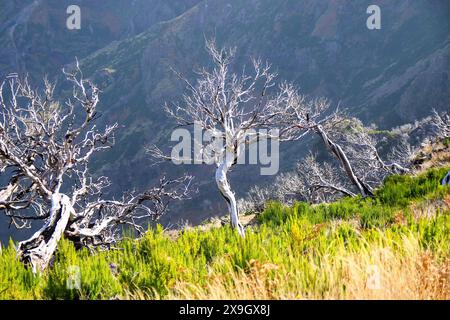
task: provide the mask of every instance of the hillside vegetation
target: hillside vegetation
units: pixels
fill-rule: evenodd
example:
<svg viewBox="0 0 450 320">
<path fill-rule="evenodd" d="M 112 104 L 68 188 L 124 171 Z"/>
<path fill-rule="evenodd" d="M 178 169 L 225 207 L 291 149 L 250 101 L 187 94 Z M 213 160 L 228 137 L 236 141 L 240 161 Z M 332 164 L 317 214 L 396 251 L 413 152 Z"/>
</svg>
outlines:
<svg viewBox="0 0 450 320">
<path fill-rule="evenodd" d="M 366 28 L 367 8 L 373 1 L 346 1 L 324 0 L 307 1 L 239 0 L 118 0 L 100 1 L 78 0 L 10 0 L 2 2 L 0 13 L 0 75 L 4 77 L 10 73 L 29 74 L 31 82 L 40 85 L 45 74 L 52 81 L 59 76 L 56 92 L 62 98 L 72 93 L 60 75 L 63 65 L 68 71 L 77 56 L 86 78 L 91 79 L 101 90 L 98 121 L 103 124 L 118 122 L 121 126 L 117 133 L 115 147 L 98 156 L 92 168 L 96 174 L 111 177 L 111 193 L 118 198 L 128 188 L 144 189 L 158 182 L 158 173 L 149 169 L 144 146 L 155 144 L 166 148 L 175 125 L 163 112 L 165 102 L 181 101 L 185 86 L 169 68 L 174 68 L 191 79 L 206 60 L 205 39 L 215 37 L 220 46 L 237 47 L 237 60 L 232 70 L 239 74 L 244 66 L 251 67 L 251 57 L 269 61 L 281 80 L 292 81 L 306 95 L 328 97 L 334 105 L 340 102 L 352 114 L 368 124 L 375 123 L 383 130 L 428 116 L 430 105 L 440 111 L 447 111 L 450 101 L 450 76 L 449 72 L 450 34 L 449 4 L 448 0 L 382 1 L 382 32 Z M 199 194 L 160 220 L 163 225 L 174 224 L 184 220 L 196 225 L 225 206 L 209 179 L 210 173 L 206 166 L 192 166 L 189 170 L 199 181 Z M 235 175 L 232 180 L 238 194 L 243 193 L 251 186 L 267 182 L 257 172 L 258 168 L 249 166 L 249 176 Z M 305 156 L 310 147 L 300 143 L 286 144 L 285 160 L 280 163 L 282 171 L 293 170 L 291 164 Z M 66 29 L 67 7 L 75 2 L 81 7 L 81 30 Z M 22 237 L 12 229 L 8 234 L 5 221 L 0 240 Z M 181 173 L 168 164 L 157 169 L 161 172 Z"/>
<path fill-rule="evenodd" d="M 390 176 L 374 198 L 346 198 L 334 203 L 313 206 L 299 202 L 288 208 L 279 203 L 269 203 L 265 211 L 257 217 L 257 223 L 249 227 L 245 238 L 241 238 L 227 226 L 216 228 L 192 228 L 169 233 L 159 227 L 151 230 L 140 240 L 126 239 L 114 250 L 100 252 L 78 251 L 67 241 L 63 240 L 52 266 L 46 273 L 35 276 L 18 261 L 12 243 L 0 252 L 0 299 L 194 299 L 373 299 L 449 299 L 450 254 L 449 250 L 450 220 L 450 187 L 441 185 L 440 181 L 450 166 L 425 170 L 417 176 Z M 71 289 L 67 286 L 73 266 L 79 267 L 81 278 L 80 288 Z"/>
</svg>

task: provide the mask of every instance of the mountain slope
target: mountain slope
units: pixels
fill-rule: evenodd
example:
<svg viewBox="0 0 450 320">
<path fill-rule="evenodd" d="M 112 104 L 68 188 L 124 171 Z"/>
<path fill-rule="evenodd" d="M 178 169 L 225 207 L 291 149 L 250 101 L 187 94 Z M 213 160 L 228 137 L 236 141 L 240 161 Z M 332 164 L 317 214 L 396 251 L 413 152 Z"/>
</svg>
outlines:
<svg viewBox="0 0 450 320">
<path fill-rule="evenodd" d="M 28 72 L 33 79 L 38 80 L 45 74 L 54 75 L 58 74 L 63 66 L 74 61 L 75 57 L 82 58 L 107 45 L 114 41 L 119 40 L 136 35 L 158 22 L 172 19 L 196 4 L 200 0 L 175 0 L 171 1 L 157 0 L 108 0 L 98 1 L 80 0 L 76 1 L 68 0 L 7 0 L 2 5 L 0 19 L 0 39 L 2 46 L 0 53 L 0 76 L 12 72 Z M 69 5 L 79 5 L 81 13 L 81 30 L 69 30 L 66 26 L 66 20 L 68 16 L 66 10 Z"/>
<path fill-rule="evenodd" d="M 53 266 L 41 274 L 34 275 L 20 263 L 12 246 L 0 251 L 0 299 L 399 299 L 450 299 L 450 289 L 448 281 L 450 252 L 448 246 L 450 231 L 450 187 L 440 185 L 440 180 L 450 166 L 430 169 L 418 176 L 391 176 L 373 199 L 349 198 L 333 203 L 314 206 L 298 202 L 291 208 L 272 202 L 258 218 L 258 225 L 247 229 L 246 237 L 242 238 L 228 226 L 207 229 L 189 228 L 168 234 L 160 227 L 148 231 L 141 240 L 127 239 L 118 245 L 119 250 L 102 251 L 93 253 L 87 250 L 77 251 L 69 241 L 61 240 Z M 68 281 L 74 285 L 69 288 Z"/>
<path fill-rule="evenodd" d="M 275 1 L 263 0 L 235 1 L 203 1 L 173 20 L 157 24 L 140 34 L 103 48 L 83 61 L 84 66 L 104 87 L 103 101 L 105 120 L 118 121 L 126 126 L 115 150 L 102 161 L 107 174 L 114 176 L 118 166 L 121 173 L 118 186 L 125 189 L 128 184 L 144 186 L 155 178 L 157 172 L 148 166 L 143 146 L 149 143 L 167 144 L 173 122 L 165 117 L 162 107 L 164 102 L 178 100 L 184 89 L 169 70 L 169 65 L 192 77 L 192 70 L 207 63 L 204 38 L 216 37 L 219 44 L 238 47 L 236 69 L 240 68 L 254 56 L 269 60 L 279 73 L 279 78 L 294 81 L 306 94 L 326 96 L 348 108 L 351 114 L 360 117 L 367 123 L 376 123 L 384 129 L 428 115 L 431 109 L 446 110 L 450 104 L 449 59 L 449 3 L 444 1 L 376 1 L 382 9 L 382 29 L 374 31 L 366 29 L 366 7 L 374 1 Z M 215 205 L 220 199 L 214 191 L 214 185 L 208 178 L 212 173 L 210 168 L 183 168 L 163 165 L 162 170 L 178 173 L 190 169 L 200 177 L 202 199 L 208 199 L 202 205 L 210 211 L 219 209 Z M 305 153 L 304 144 L 286 145 L 281 164 L 283 170 L 291 165 Z M 186 204 L 183 211 L 172 213 L 171 217 L 188 217 L 192 221 L 200 221 L 205 216 L 203 208 L 198 213 L 198 198 L 193 204 Z M 260 180 L 254 167 L 244 178 L 236 173 L 232 180 L 240 192 Z M 107 159 L 114 159 L 114 165 L 107 165 Z"/>
<path fill-rule="evenodd" d="M 164 102 L 179 100 L 184 88 L 169 70 L 170 65 L 192 78 L 192 70 L 208 63 L 204 46 L 205 38 L 216 37 L 218 44 L 238 47 L 236 69 L 241 69 L 253 56 L 269 60 L 279 74 L 279 79 L 293 81 L 308 95 L 323 95 L 348 108 L 350 114 L 358 116 L 367 123 L 377 123 L 382 129 L 414 120 L 429 114 L 431 108 L 447 110 L 450 104 L 450 18 L 450 3 L 445 0 L 360 1 L 314 0 L 227 0 L 180 0 L 88 1 L 27 0 L 9 2 L 0 13 L 0 40 L 3 44 L 0 54 L 0 76 L 12 71 L 29 72 L 34 79 L 40 79 L 45 72 L 55 76 L 62 65 L 72 62 L 75 55 L 82 59 L 83 72 L 95 80 L 103 91 L 101 97 L 102 122 L 118 121 L 123 127 L 118 131 L 116 147 L 96 158 L 95 170 L 112 177 L 114 195 L 131 188 L 142 189 L 152 184 L 163 171 L 176 176 L 187 170 L 195 174 L 201 191 L 192 201 L 183 203 L 162 220 L 165 224 L 183 219 L 198 223 L 214 212 L 220 213 L 225 208 L 213 182 L 213 167 L 164 165 L 152 168 L 144 149 L 147 144 L 167 145 L 174 122 L 166 117 L 162 109 Z M 271 177 L 260 177 L 256 166 L 238 168 L 231 174 L 231 182 L 240 197 L 250 185 L 270 182 Z M 290 169 L 308 150 L 303 142 L 283 145 L 280 163 L 282 171 Z M 70 31 L 65 28 L 65 8 L 70 4 L 79 4 L 82 10 L 82 30 Z M 368 30 L 366 26 L 367 8 L 372 3 L 381 7 L 382 30 Z"/>
</svg>

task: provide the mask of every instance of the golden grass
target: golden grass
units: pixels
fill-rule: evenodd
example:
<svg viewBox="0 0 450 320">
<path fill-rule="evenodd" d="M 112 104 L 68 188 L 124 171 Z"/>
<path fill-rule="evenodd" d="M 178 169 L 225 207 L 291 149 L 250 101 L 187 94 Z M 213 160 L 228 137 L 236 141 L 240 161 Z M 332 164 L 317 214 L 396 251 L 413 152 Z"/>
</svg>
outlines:
<svg viewBox="0 0 450 320">
<path fill-rule="evenodd" d="M 432 168 L 439 167 L 449 163 L 450 161 L 450 147 L 444 145 L 442 141 L 431 143 L 423 146 L 421 154 L 430 156 L 431 157 L 423 162 L 424 163 L 419 164 L 415 171 L 417 175 L 418 174 L 422 173 Z"/>
<path fill-rule="evenodd" d="M 401 250 L 396 250 L 391 247 L 381 247 L 377 244 L 369 245 L 364 250 L 357 252 L 348 251 L 343 248 L 334 255 L 324 256 L 319 265 L 310 258 L 308 270 L 312 270 L 310 275 L 303 272 L 295 272 L 289 273 L 274 264 L 261 264 L 257 261 L 252 261 L 249 271 L 230 272 L 227 276 L 212 276 L 207 285 L 201 286 L 196 284 L 179 282 L 174 287 L 168 299 L 274 299 L 400 299 L 404 300 L 415 299 L 439 299 L 446 300 L 450 299 L 449 279 L 450 275 L 449 261 L 440 261 L 427 251 L 421 249 L 417 240 L 413 237 L 405 237 L 400 245 Z M 316 281 L 305 286 L 305 277 L 315 277 Z M 271 269 L 277 272 L 271 273 Z"/>
</svg>

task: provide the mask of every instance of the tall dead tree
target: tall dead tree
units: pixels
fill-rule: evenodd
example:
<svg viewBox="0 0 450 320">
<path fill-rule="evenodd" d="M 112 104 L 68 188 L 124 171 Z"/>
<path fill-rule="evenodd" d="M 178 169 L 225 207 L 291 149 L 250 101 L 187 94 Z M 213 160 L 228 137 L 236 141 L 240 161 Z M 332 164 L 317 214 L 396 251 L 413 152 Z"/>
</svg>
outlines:
<svg viewBox="0 0 450 320">
<path fill-rule="evenodd" d="M 224 141 L 223 146 L 214 149 L 213 157 L 217 167 L 215 175 L 216 184 L 228 206 L 232 227 L 238 230 L 239 235 L 244 236 L 244 230 L 239 221 L 237 202 L 228 179 L 228 174 L 237 162 L 238 158 L 245 147 L 265 139 L 289 140 L 298 138 L 288 125 L 280 126 L 287 115 L 287 104 L 292 86 L 280 86 L 278 92 L 270 95 L 268 91 L 275 86 L 274 80 L 277 74 L 271 72 L 269 65 L 258 60 L 253 60 L 253 71 L 252 75 L 245 73 L 237 74 L 231 71 L 231 66 L 235 53 L 235 49 L 218 49 L 213 41 L 207 41 L 206 48 L 213 61 L 214 66 L 212 70 L 202 69 L 198 72 L 198 80 L 192 84 L 187 78 L 175 71 L 177 75 L 184 83 L 188 92 L 184 97 L 182 105 L 167 106 L 168 113 L 177 121 L 179 126 L 190 126 L 197 124 L 202 130 L 216 141 Z M 170 156 L 166 156 L 156 147 L 152 147 L 149 151 L 154 157 L 175 160 Z M 194 155 L 196 162 L 203 161 L 202 155 L 208 152 L 208 147 L 200 146 L 199 153 Z M 279 134 L 273 135 L 269 129 L 280 129 Z M 268 129 L 267 134 L 256 130 L 262 128 Z"/>
<path fill-rule="evenodd" d="M 33 89 L 26 79 L 21 79 L 15 74 L 9 76 L 0 86 L 0 167 L 1 181 L 7 182 L 0 190 L 0 211 L 4 212 L 16 228 L 28 227 L 33 222 L 42 221 L 42 227 L 30 238 L 19 243 L 17 249 L 22 261 L 31 264 L 34 271 L 44 270 L 48 265 L 63 235 L 74 242 L 76 246 L 107 247 L 121 238 L 121 226 L 127 226 L 140 232 L 144 231 L 138 222 L 143 219 L 155 219 L 165 212 L 169 201 L 186 197 L 190 177 L 183 177 L 175 180 L 161 179 L 159 185 L 141 193 L 131 193 L 123 195 L 120 199 L 105 200 L 102 196 L 103 190 L 110 185 L 108 178 L 103 176 L 95 178 L 89 171 L 89 163 L 96 152 L 111 147 L 114 142 L 114 133 L 118 124 L 108 125 L 100 131 L 94 121 L 98 118 L 97 107 L 99 100 L 99 90 L 92 82 L 84 78 L 77 61 L 74 71 L 64 75 L 73 85 L 72 98 L 62 104 L 54 99 L 54 85 L 45 80 L 43 91 Z"/>
</svg>

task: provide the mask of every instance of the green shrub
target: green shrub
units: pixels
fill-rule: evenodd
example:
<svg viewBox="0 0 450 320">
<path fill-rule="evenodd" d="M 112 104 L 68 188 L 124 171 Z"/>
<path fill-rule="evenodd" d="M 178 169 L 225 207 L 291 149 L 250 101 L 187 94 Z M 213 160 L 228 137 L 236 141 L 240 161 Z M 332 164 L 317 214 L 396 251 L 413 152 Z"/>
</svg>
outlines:
<svg viewBox="0 0 450 320">
<path fill-rule="evenodd" d="M 274 202 L 267 203 L 267 209 L 258 217 L 260 225 L 247 230 L 246 237 L 242 238 L 228 226 L 202 231 L 197 228 L 183 230 L 175 237 L 170 238 L 160 226 L 149 230 L 140 241 L 128 238 L 121 242 L 115 250 L 91 252 L 87 250 L 76 251 L 69 240 L 61 240 L 54 261 L 46 272 L 35 275 L 18 260 L 12 243 L 0 253 L 0 299 L 105 299 L 130 297 L 162 299 L 167 298 L 179 283 L 187 283 L 203 288 L 213 279 L 220 279 L 221 283 L 233 283 L 232 275 L 241 272 L 251 277 L 264 273 L 265 286 L 271 286 L 274 279 L 285 279 L 285 285 L 315 297 L 325 297 L 335 283 L 343 274 L 339 264 L 330 266 L 344 252 L 359 254 L 371 247 L 387 247 L 399 254 L 408 254 L 403 240 L 410 237 L 417 239 L 421 247 L 445 263 L 449 258 L 450 211 L 438 212 L 433 217 L 417 219 L 408 210 L 408 206 L 419 201 L 442 198 L 450 191 L 448 187 L 440 186 L 440 181 L 447 168 L 431 170 L 417 177 L 399 176 L 389 177 L 374 198 L 345 198 L 333 203 L 315 205 L 299 202 L 290 207 Z M 72 288 L 68 285 L 73 265 L 80 271 L 80 287 Z M 393 215 L 399 211 L 403 212 L 404 223 L 396 223 Z M 320 266 L 328 266 L 332 271 L 322 271 Z M 288 281 L 295 274 L 296 284 Z"/>
<path fill-rule="evenodd" d="M 31 270 L 27 268 L 19 261 L 12 241 L 10 241 L 8 248 L 0 252 L 0 299 L 37 299 L 41 298 L 41 288 L 42 282 L 40 276 L 34 276 Z"/>
</svg>

